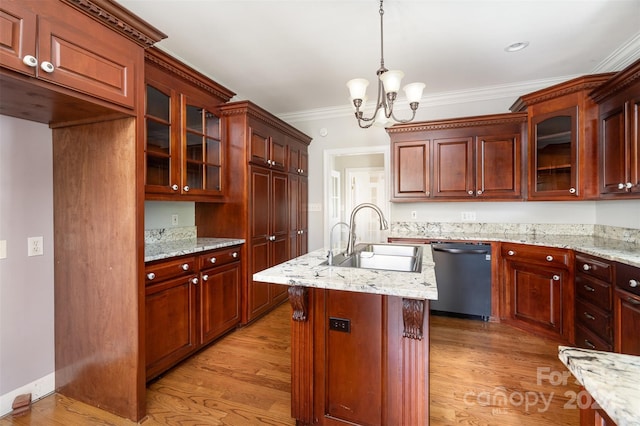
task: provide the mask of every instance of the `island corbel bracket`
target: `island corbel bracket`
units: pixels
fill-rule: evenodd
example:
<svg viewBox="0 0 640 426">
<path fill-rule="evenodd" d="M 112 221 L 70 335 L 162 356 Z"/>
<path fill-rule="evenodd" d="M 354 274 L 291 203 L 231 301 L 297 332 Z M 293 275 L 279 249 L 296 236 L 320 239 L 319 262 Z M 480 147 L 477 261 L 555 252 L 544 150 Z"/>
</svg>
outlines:
<svg viewBox="0 0 640 426">
<path fill-rule="evenodd" d="M 422 340 L 423 336 L 424 313 L 425 307 L 425 301 L 413 299 L 403 298 L 403 321 L 404 327 L 403 336 L 407 338 L 418 340 Z"/>
<path fill-rule="evenodd" d="M 289 297 L 289 301 L 291 305 L 293 310 L 292 319 L 295 321 L 303 322 L 307 320 L 308 316 L 308 291 L 306 287 L 298 286 L 295 285 L 295 281 L 291 280 L 290 282 L 291 286 L 288 290 Z"/>
</svg>

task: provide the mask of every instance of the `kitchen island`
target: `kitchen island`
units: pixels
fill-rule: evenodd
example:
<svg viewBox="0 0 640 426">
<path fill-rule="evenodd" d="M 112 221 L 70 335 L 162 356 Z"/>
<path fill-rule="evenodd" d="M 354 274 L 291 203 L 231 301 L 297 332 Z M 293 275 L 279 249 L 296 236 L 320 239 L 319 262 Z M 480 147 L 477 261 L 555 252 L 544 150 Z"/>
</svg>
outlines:
<svg viewBox="0 0 640 426">
<path fill-rule="evenodd" d="M 427 245 L 422 252 L 422 267 L 420 272 L 398 272 L 383 270 L 327 266 L 327 250 L 317 250 L 255 274 L 253 280 L 289 286 L 289 298 L 293 308 L 292 325 L 292 414 L 298 425 L 381 424 L 398 424 L 425 425 L 429 423 L 429 300 L 437 299 L 437 288 L 431 251 Z"/>
</svg>

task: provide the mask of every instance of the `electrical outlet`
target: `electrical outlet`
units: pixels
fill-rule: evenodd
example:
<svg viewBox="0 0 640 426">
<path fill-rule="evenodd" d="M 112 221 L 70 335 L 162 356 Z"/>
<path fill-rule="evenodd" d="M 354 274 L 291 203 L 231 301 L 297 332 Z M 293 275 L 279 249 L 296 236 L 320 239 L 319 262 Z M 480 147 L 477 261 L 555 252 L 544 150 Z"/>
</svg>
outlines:
<svg viewBox="0 0 640 426">
<path fill-rule="evenodd" d="M 350 333 L 350 320 L 348 319 L 338 318 L 334 317 L 330 317 L 329 320 L 329 326 L 330 330 L 333 330 L 343 332 Z"/>
<path fill-rule="evenodd" d="M 417 211 L 411 211 L 411 219 L 417 219 Z"/>
<path fill-rule="evenodd" d="M 0 259 L 5 259 L 7 256 L 7 247 L 6 240 L 0 240 Z"/>
<path fill-rule="evenodd" d="M 475 221 L 476 219 L 476 212 L 461 212 L 461 220 L 464 221 Z"/>
<path fill-rule="evenodd" d="M 179 218 L 178 214 L 172 214 L 171 219 L 171 225 L 173 226 L 177 226 L 179 223 Z"/>
<path fill-rule="evenodd" d="M 37 237 L 29 237 L 28 240 L 28 256 L 41 256 L 44 254 L 43 249 L 43 239 L 42 235 Z"/>
</svg>

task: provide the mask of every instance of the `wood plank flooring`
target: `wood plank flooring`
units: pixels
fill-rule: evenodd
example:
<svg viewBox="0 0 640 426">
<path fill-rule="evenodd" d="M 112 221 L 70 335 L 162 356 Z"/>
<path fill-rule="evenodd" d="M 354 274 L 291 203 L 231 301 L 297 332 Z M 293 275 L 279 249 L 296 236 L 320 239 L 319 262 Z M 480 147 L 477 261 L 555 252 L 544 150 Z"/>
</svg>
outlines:
<svg viewBox="0 0 640 426">
<path fill-rule="evenodd" d="M 570 407 L 571 397 L 581 391 L 570 375 L 565 386 L 561 384 L 565 368 L 557 359 L 557 342 L 529 335 L 506 325 L 432 316 L 431 342 L 431 425 L 520 425 L 524 426 L 553 425 L 579 425 L 579 410 Z M 159 425 L 294 425 L 295 421 L 290 416 L 290 344 L 289 326 L 290 307 L 286 303 L 263 319 L 249 326 L 234 332 L 192 357 L 149 385 L 147 393 L 147 417 L 140 423 L 146 426 Z M 13 419 L 10 415 L 0 419 L 0 425 L 107 425 L 128 426 L 134 423 L 82 403 L 55 394 L 34 403 L 30 413 Z"/>
</svg>

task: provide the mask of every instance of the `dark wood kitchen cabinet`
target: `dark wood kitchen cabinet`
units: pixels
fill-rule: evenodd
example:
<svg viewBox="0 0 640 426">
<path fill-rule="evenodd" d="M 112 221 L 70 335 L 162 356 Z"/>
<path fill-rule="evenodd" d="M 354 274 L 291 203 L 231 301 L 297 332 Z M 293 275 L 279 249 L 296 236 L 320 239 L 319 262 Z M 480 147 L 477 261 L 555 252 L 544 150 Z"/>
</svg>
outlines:
<svg viewBox="0 0 640 426">
<path fill-rule="evenodd" d="M 587 95 L 590 91 L 606 81 L 613 74 L 609 73 L 580 77 L 522 96 L 512 105 L 511 110 L 515 112 L 527 111 L 529 119 L 528 142 L 528 200 L 566 200 L 593 199 L 598 197 L 598 166 L 597 104 Z"/>
<path fill-rule="evenodd" d="M 522 198 L 521 184 L 522 180 L 522 153 L 525 136 L 526 114 L 500 114 L 494 115 L 396 125 L 388 129 L 392 144 L 392 201 L 463 200 L 510 200 Z"/>
<path fill-rule="evenodd" d="M 581 253 L 575 253 L 575 345 L 583 348 L 609 351 L 613 351 L 613 289 L 614 265 L 607 260 Z"/>
<path fill-rule="evenodd" d="M 616 263 L 616 278 L 614 298 L 615 337 L 614 338 L 616 352 L 634 355 L 640 355 L 640 268 L 635 267 L 626 264 Z"/>
<path fill-rule="evenodd" d="M 237 326 L 240 320 L 240 300 L 241 246 L 209 251 L 198 256 L 186 256 L 150 262 L 145 266 L 146 358 L 146 379 L 150 380 L 173 366 L 196 351 Z"/>
<path fill-rule="evenodd" d="M 574 314 L 573 251 L 564 249 L 508 243 L 502 243 L 501 248 L 502 317 L 505 322 L 532 332 L 558 339 L 564 342 L 572 342 L 574 338 Z"/>
<path fill-rule="evenodd" d="M 253 281 L 253 274 L 306 252 L 308 224 L 307 216 L 308 188 L 307 178 L 308 148 L 311 138 L 249 101 L 240 101 L 223 105 L 220 109 L 223 122 L 223 138 L 228 145 L 228 163 L 231 173 L 224 203 L 196 203 L 196 221 L 199 235 L 216 235 L 221 237 L 242 238 L 247 241 L 246 256 L 247 267 L 242 276 L 242 323 L 247 323 L 265 314 L 287 298 L 287 287 Z"/>
<path fill-rule="evenodd" d="M 219 201 L 223 198 L 226 181 L 225 148 L 222 138 L 218 106 L 229 100 L 235 94 L 157 49 L 149 49 L 145 56 L 146 98 L 145 125 L 146 136 L 145 151 L 145 190 L 147 199 L 162 200 Z"/>
<path fill-rule="evenodd" d="M 601 198 L 640 198 L 640 59 L 593 91 L 590 95 L 598 104 L 599 112 L 599 143 L 600 147 L 599 156 L 600 171 L 599 188 Z"/>
</svg>

